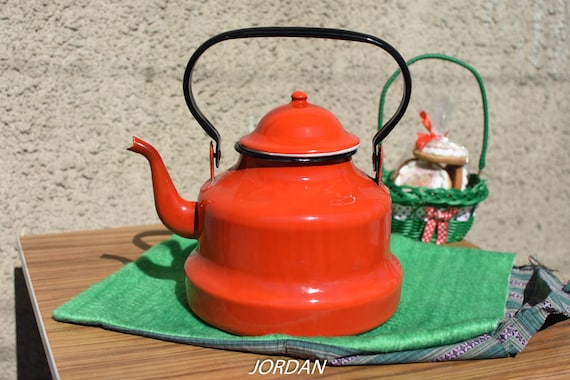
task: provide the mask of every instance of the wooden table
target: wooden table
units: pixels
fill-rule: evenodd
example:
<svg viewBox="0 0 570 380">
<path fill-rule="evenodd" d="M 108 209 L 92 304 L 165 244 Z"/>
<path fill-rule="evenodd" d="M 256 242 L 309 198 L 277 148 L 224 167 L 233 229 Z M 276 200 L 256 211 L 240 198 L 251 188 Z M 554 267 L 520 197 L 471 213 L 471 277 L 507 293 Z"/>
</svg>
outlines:
<svg viewBox="0 0 570 380">
<path fill-rule="evenodd" d="M 277 379 L 278 375 L 249 376 L 257 361 L 267 359 L 277 360 L 282 358 L 212 349 L 173 343 L 90 327 L 57 322 L 50 317 L 55 308 L 119 269 L 127 262 L 134 260 L 145 250 L 168 237 L 169 233 L 161 226 L 140 226 L 113 229 L 22 237 L 20 249 L 24 272 L 48 359 L 54 378 L 71 379 L 154 379 L 163 378 L 236 379 L 253 377 Z M 519 378 L 523 375 L 538 378 L 570 378 L 570 367 L 567 363 L 570 356 L 570 320 L 554 325 L 536 334 L 522 353 L 515 358 L 437 363 L 422 363 L 376 366 L 326 367 L 323 373 L 306 376 L 312 378 L 373 379 L 383 378 L 404 379 Z"/>
</svg>

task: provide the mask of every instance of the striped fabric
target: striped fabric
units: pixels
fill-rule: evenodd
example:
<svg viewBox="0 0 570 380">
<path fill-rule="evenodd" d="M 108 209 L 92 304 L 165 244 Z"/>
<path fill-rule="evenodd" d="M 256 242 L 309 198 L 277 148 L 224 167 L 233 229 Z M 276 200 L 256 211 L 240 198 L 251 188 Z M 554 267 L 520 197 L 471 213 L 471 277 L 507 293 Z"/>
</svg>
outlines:
<svg viewBox="0 0 570 380">
<path fill-rule="evenodd" d="M 454 360 L 501 358 L 515 356 L 523 350 L 533 335 L 542 328 L 548 317 L 558 316 L 564 318 L 570 318 L 570 287 L 561 283 L 554 272 L 538 264 L 513 268 L 510 280 L 510 289 L 507 301 L 505 317 L 499 324 L 493 334 L 487 334 L 456 344 L 432 348 L 402 352 L 385 353 L 369 355 L 354 355 L 331 358 L 328 365 L 363 365 L 420 362 L 432 362 Z"/>
</svg>

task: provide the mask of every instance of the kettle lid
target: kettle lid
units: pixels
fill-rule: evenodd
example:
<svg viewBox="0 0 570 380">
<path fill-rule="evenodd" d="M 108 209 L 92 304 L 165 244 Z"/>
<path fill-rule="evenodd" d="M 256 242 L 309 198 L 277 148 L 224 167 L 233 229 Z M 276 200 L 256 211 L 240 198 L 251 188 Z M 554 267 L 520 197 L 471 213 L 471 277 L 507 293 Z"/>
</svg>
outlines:
<svg viewBox="0 0 570 380">
<path fill-rule="evenodd" d="M 247 135 L 242 137 L 236 145 L 238 152 L 260 156 L 267 158 L 290 160 L 301 160 L 322 159 L 353 154 L 359 146 L 359 138 L 345 130 L 335 116 L 329 111 L 319 106 L 309 103 L 307 94 L 301 91 L 296 91 L 291 96 L 291 102 L 274 109 L 263 117 L 254 131 Z"/>
</svg>

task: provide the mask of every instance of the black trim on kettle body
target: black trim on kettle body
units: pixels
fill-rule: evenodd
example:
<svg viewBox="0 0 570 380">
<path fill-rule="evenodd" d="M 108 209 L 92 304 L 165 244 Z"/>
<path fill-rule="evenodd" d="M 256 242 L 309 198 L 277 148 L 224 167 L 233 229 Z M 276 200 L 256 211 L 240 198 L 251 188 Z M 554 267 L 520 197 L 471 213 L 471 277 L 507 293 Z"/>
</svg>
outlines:
<svg viewBox="0 0 570 380">
<path fill-rule="evenodd" d="M 190 58 L 187 64 L 183 81 L 183 92 L 188 107 L 191 113 L 205 131 L 215 142 L 215 150 L 214 155 L 217 168 L 221 157 L 220 146 L 221 136 L 217 130 L 198 108 L 191 89 L 192 71 L 199 57 L 210 47 L 220 42 L 235 39 L 267 37 L 302 37 L 352 41 L 372 44 L 384 50 L 394 58 L 400 68 L 404 84 L 404 89 L 401 101 L 395 113 L 376 133 L 373 138 L 373 163 L 375 172 L 380 170 L 380 144 L 398 123 L 406 111 L 411 95 L 411 76 L 405 60 L 396 49 L 386 42 L 374 36 L 353 31 L 338 29 L 307 27 L 255 27 L 229 31 L 216 35 L 200 45 Z"/>
</svg>

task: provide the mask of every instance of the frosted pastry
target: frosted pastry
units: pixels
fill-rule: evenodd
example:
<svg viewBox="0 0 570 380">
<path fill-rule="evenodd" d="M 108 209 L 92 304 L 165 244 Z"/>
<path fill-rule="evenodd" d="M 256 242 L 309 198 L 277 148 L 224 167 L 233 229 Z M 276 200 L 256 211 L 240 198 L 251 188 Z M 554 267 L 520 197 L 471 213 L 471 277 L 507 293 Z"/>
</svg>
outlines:
<svg viewBox="0 0 570 380">
<path fill-rule="evenodd" d="M 446 133 L 443 132 L 440 125 L 437 129 L 433 126 L 429 117 L 425 111 L 421 111 L 420 116 L 422 123 L 429 133 L 418 133 L 414 151 L 414 155 L 419 158 L 430 162 L 460 166 L 465 165 L 468 161 L 468 152 L 466 148 L 455 143 L 449 140 Z"/>
<path fill-rule="evenodd" d="M 451 180 L 446 170 L 440 165 L 419 160 L 412 159 L 404 163 L 397 171 L 394 175 L 394 183 L 399 186 L 407 185 L 413 187 L 441 188 L 448 189 L 451 187 Z"/>
<path fill-rule="evenodd" d="M 435 138 L 425 144 L 422 148 L 418 149 L 417 144 L 414 150 L 414 155 L 419 158 L 428 161 L 436 163 L 455 165 L 465 165 L 468 161 L 468 153 L 466 148 L 451 141 L 446 136 L 440 136 L 442 137 Z"/>
<path fill-rule="evenodd" d="M 467 165 L 469 160 L 467 149 L 449 140 L 446 133 L 442 133 L 441 128 L 434 128 L 431 123 L 429 116 L 423 110 L 420 115 L 423 124 L 430 134 L 422 133 L 418 133 L 418 135 L 413 153 L 416 158 L 428 162 L 442 165 L 450 176 L 453 188 L 462 190 L 466 187 L 468 170 Z"/>
</svg>

